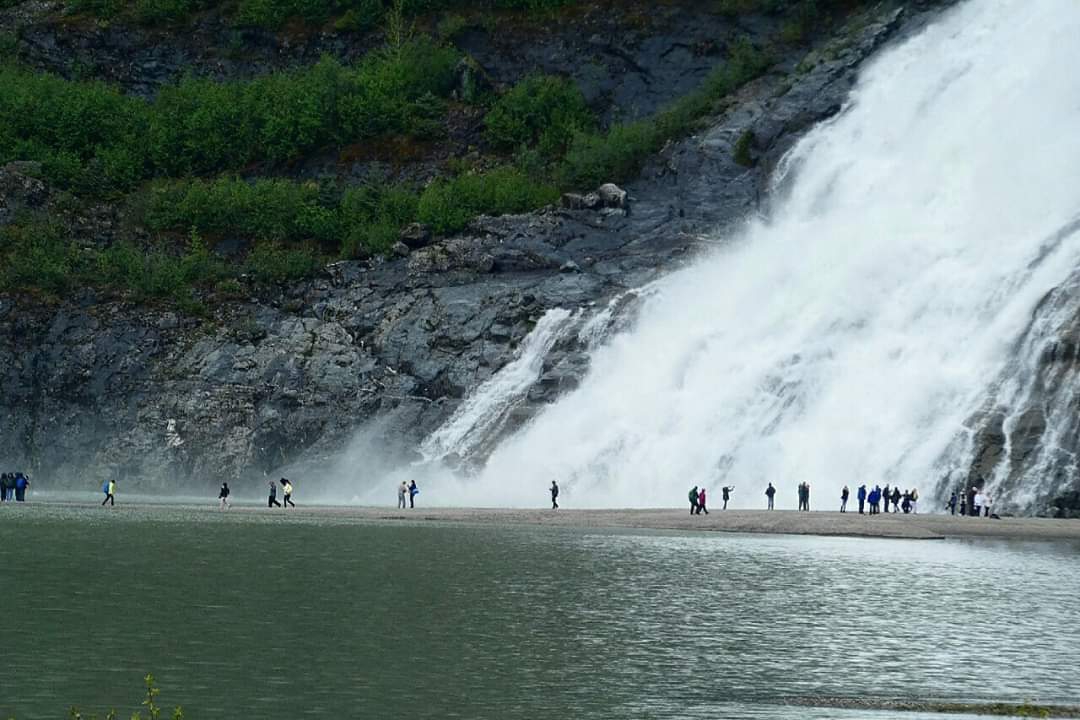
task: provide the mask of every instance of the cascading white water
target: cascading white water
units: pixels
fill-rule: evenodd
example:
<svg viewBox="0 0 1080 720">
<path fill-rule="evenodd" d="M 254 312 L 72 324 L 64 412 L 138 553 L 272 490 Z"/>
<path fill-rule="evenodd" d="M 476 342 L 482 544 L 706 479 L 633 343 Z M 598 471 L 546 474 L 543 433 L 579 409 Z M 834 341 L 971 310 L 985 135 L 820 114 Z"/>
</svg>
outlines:
<svg viewBox="0 0 1080 720">
<path fill-rule="evenodd" d="M 424 441 L 420 451 L 425 457 L 438 459 L 452 454 L 462 457 L 468 456 L 502 427 L 508 412 L 527 392 L 540 375 L 545 357 L 566 331 L 573 316 L 563 308 L 546 312 L 523 342 L 518 357 L 474 390 L 462 403 L 450 419 Z"/>
<path fill-rule="evenodd" d="M 1059 231 L 1080 215 L 1080 3 L 1070 0 L 969 0 L 917 36 L 886 52 L 865 70 L 844 113 L 809 133 L 793 151 L 784 196 L 767 222 L 754 222 L 718 252 L 660 282 L 645 302 L 635 327 L 594 352 L 584 383 L 495 449 L 480 477 L 462 485 L 459 502 L 532 504 L 553 477 L 562 480 L 567 502 L 577 506 L 651 506 L 678 503 L 690 485 L 735 485 L 735 506 L 758 507 L 767 481 L 778 485 L 780 506 L 794 506 L 796 483 L 810 481 L 815 507 L 834 506 L 841 486 L 880 483 L 930 490 L 961 450 L 964 424 L 986 399 L 989 386 L 1004 374 L 1037 301 L 1080 265 L 1080 233 Z"/>
</svg>

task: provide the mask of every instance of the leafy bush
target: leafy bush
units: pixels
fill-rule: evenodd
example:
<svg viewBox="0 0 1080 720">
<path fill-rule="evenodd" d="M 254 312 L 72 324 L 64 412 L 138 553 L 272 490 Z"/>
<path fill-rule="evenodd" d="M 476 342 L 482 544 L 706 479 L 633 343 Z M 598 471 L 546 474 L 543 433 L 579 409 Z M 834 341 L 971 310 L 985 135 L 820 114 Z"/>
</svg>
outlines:
<svg viewBox="0 0 1080 720">
<path fill-rule="evenodd" d="M 419 197 L 410 190 L 400 187 L 385 188 L 369 186 L 345 192 L 341 202 L 341 221 L 345 231 L 341 247 L 341 255 L 347 258 L 368 255 L 385 254 L 398 239 L 402 227 L 417 220 Z"/>
<path fill-rule="evenodd" d="M 443 107 L 440 98 L 451 91 L 458 53 L 426 41 L 415 41 L 398 48 L 370 53 L 354 70 L 326 58 L 312 68 L 267 76 L 248 82 L 219 82 L 189 78 L 162 89 L 152 104 L 120 94 L 116 89 L 98 82 L 73 82 L 9 67 L 0 67 L 0 163 L 20 159 L 42 161 L 50 178 L 65 187 L 104 192 L 129 188 L 145 177 L 196 174 L 239 168 L 256 161 L 286 162 L 311 149 L 335 143 L 355 142 L 385 134 L 429 133 Z"/>
<path fill-rule="evenodd" d="M 461 231 L 473 218 L 481 214 L 495 215 L 530 211 L 557 200 L 559 196 L 557 189 L 550 185 L 539 183 L 515 168 L 499 168 L 482 174 L 466 174 L 453 179 L 435 181 L 425 190 L 419 199 L 418 212 L 420 221 L 429 225 L 435 232 L 444 233 Z"/>
<path fill-rule="evenodd" d="M 488 138 L 497 146 L 507 149 L 536 146 L 543 157 L 562 155 L 575 133 L 590 130 L 595 124 L 594 118 L 576 84 L 567 79 L 549 76 L 534 76 L 525 79 L 500 98 L 485 118 Z"/>
<path fill-rule="evenodd" d="M 733 45 L 727 61 L 712 71 L 699 90 L 684 97 L 651 118 L 613 126 L 606 134 L 576 133 L 556 174 L 561 185 L 569 187 L 588 187 L 609 181 L 623 181 L 634 176 L 648 156 L 658 151 L 668 140 L 689 133 L 703 117 L 714 111 L 718 102 L 742 85 L 763 73 L 772 63 L 771 58 L 744 39 Z"/>
<path fill-rule="evenodd" d="M 11 225 L 0 228 L 0 288 L 12 291 L 21 291 L 32 287 L 58 294 L 64 292 L 69 286 L 78 261 L 75 249 L 63 236 L 59 227 L 51 224 L 32 224 L 24 226 Z"/>
<path fill-rule="evenodd" d="M 749 167 L 753 166 L 754 162 L 751 152 L 755 139 L 753 132 L 749 130 L 745 130 L 737 139 L 733 149 L 733 158 L 736 163 L 745 167 Z"/>
<path fill-rule="evenodd" d="M 291 248 L 275 243 L 259 243 L 248 256 L 245 268 L 258 282 L 275 284 L 297 280 L 312 274 L 320 266 L 320 260 L 316 252 L 310 248 Z"/>
</svg>

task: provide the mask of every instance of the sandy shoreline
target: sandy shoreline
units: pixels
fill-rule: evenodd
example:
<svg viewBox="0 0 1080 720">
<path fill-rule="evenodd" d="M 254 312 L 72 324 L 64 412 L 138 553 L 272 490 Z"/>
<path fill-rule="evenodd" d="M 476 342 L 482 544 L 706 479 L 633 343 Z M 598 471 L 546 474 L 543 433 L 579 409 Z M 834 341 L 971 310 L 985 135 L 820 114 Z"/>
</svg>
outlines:
<svg viewBox="0 0 1080 720">
<path fill-rule="evenodd" d="M 916 539 L 974 538 L 1055 539 L 1080 540 L 1080 520 L 1021 517 L 997 519 L 963 517 L 937 514 L 929 515 L 880 514 L 875 516 L 829 511 L 798 512 L 789 510 L 711 510 L 709 515 L 690 516 L 687 509 L 544 509 L 421 507 L 404 510 L 386 507 L 300 504 L 297 508 L 269 510 L 264 504 L 241 502 L 224 512 L 248 515 L 282 516 L 309 520 L 332 518 L 343 522 L 410 523 L 432 522 L 477 525 L 522 525 L 571 528 L 670 530 L 680 531 L 841 536 Z M 182 509 L 216 514 L 221 512 L 216 502 L 196 503 L 193 498 L 160 499 L 119 497 L 116 508 L 103 508 L 102 512 L 116 511 L 127 517 L 136 515 L 148 520 L 155 512 Z M 69 498 L 40 498 L 45 502 L 26 503 L 22 512 L 33 514 L 32 507 L 81 508 L 91 505 Z"/>
</svg>

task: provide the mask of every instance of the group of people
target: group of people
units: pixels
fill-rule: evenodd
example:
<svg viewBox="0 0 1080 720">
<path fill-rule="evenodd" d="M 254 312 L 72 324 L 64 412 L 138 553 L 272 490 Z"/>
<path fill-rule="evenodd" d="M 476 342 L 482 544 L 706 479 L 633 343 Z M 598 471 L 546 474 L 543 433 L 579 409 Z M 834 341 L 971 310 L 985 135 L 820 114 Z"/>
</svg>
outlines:
<svg viewBox="0 0 1080 720">
<path fill-rule="evenodd" d="M 0 502 L 8 501 L 24 502 L 27 490 L 31 484 L 28 476 L 21 472 L 0 474 Z"/>
<path fill-rule="evenodd" d="M 992 512 L 993 498 L 979 487 L 973 486 L 965 492 L 963 488 L 959 491 L 953 491 L 946 505 L 952 515 L 956 515 L 959 508 L 959 514 L 977 517 L 981 515 L 988 518 L 998 518 L 996 514 Z"/>
<path fill-rule="evenodd" d="M 295 503 L 291 500 L 294 488 L 292 483 L 288 478 L 282 477 L 280 480 L 284 505 L 277 500 L 277 485 L 272 479 L 268 483 L 269 494 L 268 499 L 268 508 L 277 507 L 295 507 Z M 228 494 L 227 484 L 224 484 L 223 491 Z"/>
<path fill-rule="evenodd" d="M 688 492 L 688 497 L 690 504 L 690 514 L 708 514 L 706 489 L 695 486 Z M 725 486 L 721 488 L 722 509 L 727 509 L 727 505 L 730 499 L 731 493 L 734 489 L 734 486 Z"/>
<path fill-rule="evenodd" d="M 414 508 L 415 496 L 420 492 L 414 479 L 408 482 L 402 481 L 398 488 L 398 508 L 403 510 L 406 506 L 406 495 L 408 498 L 408 508 Z"/>
<path fill-rule="evenodd" d="M 886 513 L 890 512 L 889 506 L 892 505 L 892 512 L 915 513 L 917 509 L 918 493 L 917 489 L 902 491 L 897 487 L 890 488 L 887 484 L 884 489 L 876 485 L 870 490 L 865 484 L 858 487 L 857 494 L 860 514 L 880 514 L 883 508 Z M 849 488 L 845 485 L 841 492 L 841 503 L 840 512 L 846 512 L 849 495 Z"/>
</svg>

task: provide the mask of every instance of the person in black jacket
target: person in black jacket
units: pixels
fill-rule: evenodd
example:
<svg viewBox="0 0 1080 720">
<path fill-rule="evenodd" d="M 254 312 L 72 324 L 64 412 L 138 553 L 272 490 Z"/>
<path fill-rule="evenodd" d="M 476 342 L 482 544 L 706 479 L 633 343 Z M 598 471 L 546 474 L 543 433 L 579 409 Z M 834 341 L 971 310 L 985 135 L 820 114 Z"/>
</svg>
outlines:
<svg viewBox="0 0 1080 720">
<path fill-rule="evenodd" d="M 550 490 L 552 506 L 552 509 L 558 509 L 557 499 L 559 492 L 559 488 L 556 481 L 552 479 L 552 482 Z"/>
<path fill-rule="evenodd" d="M 231 506 L 228 499 L 230 492 L 227 482 L 223 482 L 219 492 L 220 508 L 224 509 Z"/>
</svg>

